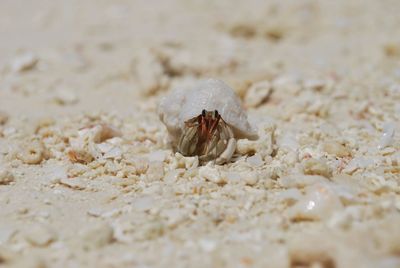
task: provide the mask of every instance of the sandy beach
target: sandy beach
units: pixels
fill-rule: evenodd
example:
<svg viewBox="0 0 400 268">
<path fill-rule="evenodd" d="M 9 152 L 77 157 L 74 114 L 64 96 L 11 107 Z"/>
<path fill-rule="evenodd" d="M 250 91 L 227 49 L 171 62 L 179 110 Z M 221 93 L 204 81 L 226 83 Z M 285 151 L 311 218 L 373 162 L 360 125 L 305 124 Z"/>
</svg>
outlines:
<svg viewBox="0 0 400 268">
<path fill-rule="evenodd" d="M 282 1 L 211 1 L 45 0 L 23 1 L 1 0 L 0 8 L 0 267 L 253 267 L 324 268 L 369 267 L 400 268 L 400 3 L 396 0 Z M 258 140 L 238 139 L 236 150 L 230 162 L 221 165 L 200 163 L 197 156 L 185 157 L 172 147 L 169 134 L 158 113 L 160 100 L 176 88 L 189 89 L 205 78 L 220 79 L 230 86 L 240 99 L 249 121 L 258 131 Z"/>
</svg>

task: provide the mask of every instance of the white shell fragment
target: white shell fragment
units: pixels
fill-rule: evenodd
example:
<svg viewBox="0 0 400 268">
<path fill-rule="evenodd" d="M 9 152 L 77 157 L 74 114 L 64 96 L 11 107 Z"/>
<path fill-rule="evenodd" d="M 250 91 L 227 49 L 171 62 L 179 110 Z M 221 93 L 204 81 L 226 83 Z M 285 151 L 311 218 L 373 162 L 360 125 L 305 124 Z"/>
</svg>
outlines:
<svg viewBox="0 0 400 268">
<path fill-rule="evenodd" d="M 385 123 L 383 127 L 383 131 L 378 147 L 379 149 L 383 149 L 393 144 L 394 140 L 395 132 L 395 124 L 393 123 Z"/>
<path fill-rule="evenodd" d="M 32 226 L 26 231 L 25 238 L 30 244 L 37 246 L 43 247 L 57 240 L 57 236 L 55 232 L 50 228 L 46 226 L 40 225 L 35 225 L 33 226 Z"/>
<path fill-rule="evenodd" d="M 298 203 L 289 210 L 290 217 L 293 219 L 320 220 L 328 219 L 334 212 L 339 211 L 343 208 L 341 201 L 334 188 L 327 184 L 319 183 L 306 188 L 306 193 L 304 197 L 300 199 Z"/>
<path fill-rule="evenodd" d="M 38 59 L 34 54 L 30 53 L 27 53 L 20 55 L 14 59 L 14 60 L 11 64 L 11 68 L 13 72 L 17 73 L 30 70 L 34 68 L 38 61 Z"/>
<path fill-rule="evenodd" d="M 248 90 L 244 99 L 245 105 L 248 107 L 257 107 L 267 100 L 266 99 L 270 96 L 272 92 L 272 88 L 270 82 L 268 81 L 263 81 L 252 84 Z"/>
<path fill-rule="evenodd" d="M 63 106 L 64 105 L 70 105 L 75 104 L 79 101 L 78 96 L 74 93 L 72 89 L 64 88 L 62 88 L 57 90 L 53 98 L 54 101 L 58 104 Z"/>
<path fill-rule="evenodd" d="M 158 111 L 160 118 L 167 128 L 174 143 L 178 139 L 184 127 L 184 122 L 201 114 L 202 110 L 212 111 L 217 110 L 221 116 L 223 120 L 231 126 L 236 138 L 240 138 L 257 139 L 256 129 L 255 131 L 248 121 L 246 112 L 243 109 L 240 100 L 232 89 L 228 85 L 221 81 L 216 79 L 209 79 L 201 81 L 191 89 L 185 90 L 177 90 L 164 97 L 160 102 Z"/>
<path fill-rule="evenodd" d="M 114 232 L 113 228 L 108 224 L 106 223 L 98 223 L 93 225 L 82 231 L 80 235 L 84 248 L 89 249 L 98 249 L 111 243 L 113 238 Z"/>
<path fill-rule="evenodd" d="M 8 170 L 0 166 L 0 185 L 5 185 L 9 184 L 14 181 L 14 175 Z"/>
<path fill-rule="evenodd" d="M 200 167 L 199 172 L 199 176 L 204 179 L 215 183 L 222 183 L 226 182 L 225 179 L 215 167 L 212 167 L 208 165 L 206 166 L 204 166 Z"/>
</svg>

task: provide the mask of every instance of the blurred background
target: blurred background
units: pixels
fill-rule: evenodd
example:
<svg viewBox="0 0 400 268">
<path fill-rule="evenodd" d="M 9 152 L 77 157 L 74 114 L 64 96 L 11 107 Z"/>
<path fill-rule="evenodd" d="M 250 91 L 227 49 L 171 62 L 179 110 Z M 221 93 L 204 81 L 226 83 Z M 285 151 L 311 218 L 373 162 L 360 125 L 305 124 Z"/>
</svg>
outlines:
<svg viewBox="0 0 400 268">
<path fill-rule="evenodd" d="M 33 1 L 2 0 L 0 11 L 0 107 L 14 112 L 34 115 L 46 113 L 44 107 L 58 113 L 110 108 L 125 113 L 137 96 L 152 97 L 172 87 L 183 86 L 194 77 L 218 77 L 227 81 L 243 96 L 244 86 L 248 81 L 274 78 L 283 74 L 293 77 L 305 75 L 318 78 L 327 78 L 348 83 L 355 79 L 359 82 L 357 87 L 369 86 L 363 84 L 366 71 L 370 77 L 390 74 L 391 79 L 399 79 L 400 36 L 398 32 L 400 24 L 400 5 L 397 0 L 369 1 L 362 0 L 324 1 L 301 0 L 283 1 L 126 1 L 122 0 L 70 1 L 37 0 Z"/>
</svg>

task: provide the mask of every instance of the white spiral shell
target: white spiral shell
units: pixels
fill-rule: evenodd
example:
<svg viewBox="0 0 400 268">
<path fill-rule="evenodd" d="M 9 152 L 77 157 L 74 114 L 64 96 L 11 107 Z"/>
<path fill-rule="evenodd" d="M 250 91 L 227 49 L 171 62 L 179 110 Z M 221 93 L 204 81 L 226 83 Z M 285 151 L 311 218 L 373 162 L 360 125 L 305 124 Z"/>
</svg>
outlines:
<svg viewBox="0 0 400 268">
<path fill-rule="evenodd" d="M 257 138 L 256 130 L 248 123 L 247 115 L 242 106 L 240 100 L 229 86 L 220 80 L 216 79 L 206 79 L 201 81 L 192 88 L 187 90 L 175 90 L 161 100 L 159 105 L 158 112 L 161 120 L 166 126 L 171 136 L 173 142 L 179 138 L 185 125 L 184 122 L 201 114 L 202 110 L 212 111 L 217 110 L 223 119 L 232 129 L 236 138 L 244 138 L 253 139 Z"/>
</svg>

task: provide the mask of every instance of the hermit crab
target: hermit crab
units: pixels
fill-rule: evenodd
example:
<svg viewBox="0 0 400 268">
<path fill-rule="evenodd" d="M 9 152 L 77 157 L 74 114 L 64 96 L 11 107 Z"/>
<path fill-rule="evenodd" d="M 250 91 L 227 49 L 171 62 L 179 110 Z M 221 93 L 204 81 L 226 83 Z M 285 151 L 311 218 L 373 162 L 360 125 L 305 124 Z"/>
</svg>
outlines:
<svg viewBox="0 0 400 268">
<path fill-rule="evenodd" d="M 176 150 L 185 156 L 198 156 L 201 162 L 205 162 L 213 160 L 218 164 L 222 164 L 230 160 L 236 148 L 236 140 L 241 138 L 254 139 L 258 137 L 255 129 L 253 129 L 248 121 L 246 112 L 242 108 L 240 100 L 229 86 L 220 80 L 214 79 L 202 80 L 191 89 L 183 90 L 176 90 L 161 99 L 158 109 L 158 113 L 162 122 L 166 125 L 172 144 Z"/>
</svg>

